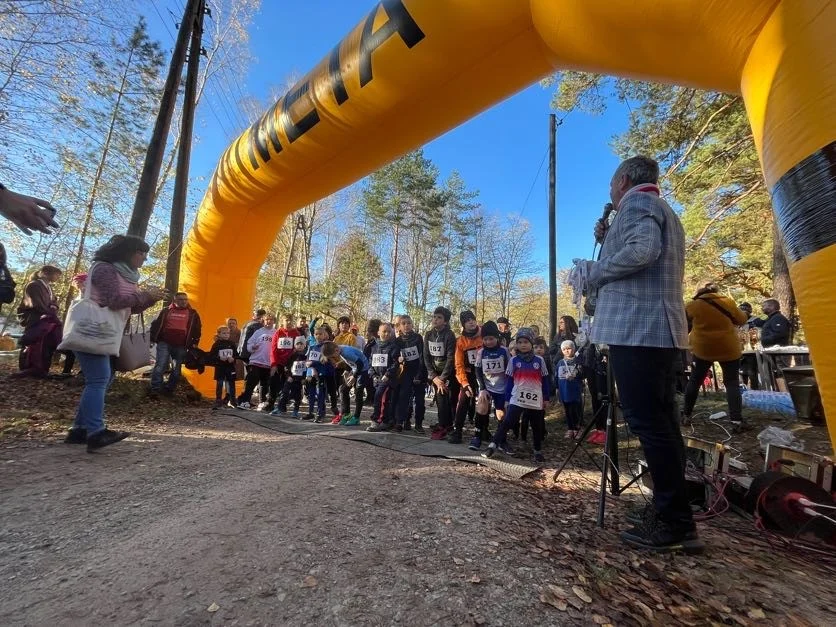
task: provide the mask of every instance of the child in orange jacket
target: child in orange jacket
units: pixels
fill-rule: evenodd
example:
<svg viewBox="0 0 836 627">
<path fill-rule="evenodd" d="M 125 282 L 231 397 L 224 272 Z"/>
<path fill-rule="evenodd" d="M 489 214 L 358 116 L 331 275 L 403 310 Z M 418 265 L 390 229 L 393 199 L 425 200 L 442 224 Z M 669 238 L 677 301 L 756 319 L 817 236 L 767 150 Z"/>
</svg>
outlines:
<svg viewBox="0 0 836 627">
<path fill-rule="evenodd" d="M 482 346 L 481 331 L 474 314 L 470 311 L 460 313 L 460 319 L 462 326 L 462 333 L 456 342 L 455 365 L 456 377 L 461 386 L 456 409 L 454 429 L 448 436 L 448 442 L 457 444 L 462 442 L 462 433 L 466 416 L 474 401 L 478 388 L 475 366 L 479 350 Z"/>
</svg>

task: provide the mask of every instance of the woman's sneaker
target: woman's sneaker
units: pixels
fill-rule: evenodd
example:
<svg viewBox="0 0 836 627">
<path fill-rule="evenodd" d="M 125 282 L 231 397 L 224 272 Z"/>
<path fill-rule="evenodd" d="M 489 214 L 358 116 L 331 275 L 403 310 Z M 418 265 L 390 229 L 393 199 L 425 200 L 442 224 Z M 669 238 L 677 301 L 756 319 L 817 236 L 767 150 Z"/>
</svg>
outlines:
<svg viewBox="0 0 836 627">
<path fill-rule="evenodd" d="M 130 436 L 130 432 L 122 431 L 113 431 L 108 429 L 104 429 L 87 438 L 87 452 L 90 453 L 94 452 L 99 449 L 125 439 Z"/>
</svg>

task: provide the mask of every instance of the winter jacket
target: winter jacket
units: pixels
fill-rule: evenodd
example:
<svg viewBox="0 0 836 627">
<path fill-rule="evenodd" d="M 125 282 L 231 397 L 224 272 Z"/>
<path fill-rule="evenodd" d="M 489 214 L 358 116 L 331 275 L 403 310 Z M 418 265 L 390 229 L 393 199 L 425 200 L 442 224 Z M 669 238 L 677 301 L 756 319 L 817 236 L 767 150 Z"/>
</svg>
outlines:
<svg viewBox="0 0 836 627">
<path fill-rule="evenodd" d="M 368 372 L 370 365 L 368 360 L 358 348 L 351 346 L 343 345 L 339 347 L 340 351 L 341 361 L 350 368 L 354 376 Z"/>
<path fill-rule="evenodd" d="M 779 311 L 771 314 L 766 320 L 758 319 L 754 320 L 754 326 L 761 328 L 761 345 L 765 348 L 773 346 L 785 346 L 789 344 L 790 340 L 790 321 Z"/>
<path fill-rule="evenodd" d="M 288 363 L 292 353 L 294 352 L 294 339 L 300 335 L 296 328 L 288 329 L 283 327 L 276 330 L 272 338 L 271 351 L 271 367 L 285 367 Z"/>
<path fill-rule="evenodd" d="M 564 403 L 573 403 L 580 402 L 582 397 L 582 379 L 583 373 L 581 365 L 577 358 L 568 359 L 564 358 L 559 361 L 557 365 L 557 382 L 560 395 L 560 400 Z"/>
<path fill-rule="evenodd" d="M 175 344 L 187 348 L 195 347 L 199 342 L 202 331 L 202 327 L 199 314 L 190 306 L 183 308 L 179 308 L 173 303 L 163 310 L 152 323 L 150 329 L 152 343 L 156 343 L 160 341 L 164 341 L 168 343 L 173 343 L 165 337 L 172 338 L 169 334 L 174 325 L 174 320 L 169 318 L 173 315 L 178 315 L 183 314 L 183 309 L 188 311 L 183 337 L 183 343 L 178 342 Z"/>
<path fill-rule="evenodd" d="M 741 355 L 741 348 L 738 336 L 738 326 L 744 324 L 748 318 L 747 314 L 740 309 L 732 298 L 717 293 L 705 293 L 686 304 L 686 315 L 691 327 L 689 335 L 690 350 L 694 356 L 706 361 L 728 362 L 739 359 Z"/>
<path fill-rule="evenodd" d="M 333 341 L 337 344 L 340 345 L 355 347 L 357 346 L 356 336 L 350 331 L 343 333 L 339 333 L 335 336 Z"/>
<path fill-rule="evenodd" d="M 404 380 L 409 379 L 408 383 L 422 383 L 426 382 L 426 366 L 424 360 L 424 341 L 421 335 L 413 331 L 408 334 L 399 336 L 397 342 L 403 362 L 404 369 L 403 374 Z"/>
<path fill-rule="evenodd" d="M 504 394 L 506 390 L 506 369 L 511 358 L 507 348 L 498 344 L 495 348 L 482 347 L 478 352 L 475 370 L 480 391 L 486 391 L 494 393 Z"/>
<path fill-rule="evenodd" d="M 307 362 L 308 360 L 307 351 L 300 354 L 294 350 L 288 359 L 286 365 L 287 369 L 287 373 L 294 381 L 300 381 L 307 375 Z"/>
<path fill-rule="evenodd" d="M 440 377 L 443 381 L 448 382 L 453 378 L 455 369 L 456 336 L 448 325 L 441 330 L 429 329 L 424 338 L 424 357 L 429 379 Z"/>
<path fill-rule="evenodd" d="M 475 366 L 479 350 L 482 346 L 481 328 L 478 328 L 472 336 L 468 336 L 463 333 L 456 341 L 455 360 L 455 367 L 456 377 L 461 385 L 465 386 L 469 385 L 468 377 L 475 373 Z"/>
<path fill-rule="evenodd" d="M 230 340 L 223 340 L 219 339 L 214 342 L 210 350 L 209 355 L 215 369 L 214 380 L 224 380 L 227 376 L 235 374 L 235 363 L 226 361 L 223 359 L 230 356 L 237 360 L 238 352 L 235 343 Z"/>
<path fill-rule="evenodd" d="M 399 358 L 400 354 L 399 344 L 397 340 L 392 340 L 388 342 L 384 342 L 377 340 L 371 354 L 371 374 L 376 378 L 387 377 L 387 385 L 393 388 L 398 385 L 398 376 L 400 368 Z"/>
<path fill-rule="evenodd" d="M 250 354 L 247 348 L 247 343 L 256 331 L 264 326 L 262 320 L 251 320 L 245 324 L 241 331 L 241 334 L 238 346 L 239 357 L 245 362 L 249 360 Z"/>
<path fill-rule="evenodd" d="M 266 368 L 271 367 L 272 342 L 273 336 L 276 332 L 276 328 L 270 328 L 262 327 L 253 333 L 247 343 L 247 349 L 250 355 L 249 360 L 250 365 Z"/>
</svg>

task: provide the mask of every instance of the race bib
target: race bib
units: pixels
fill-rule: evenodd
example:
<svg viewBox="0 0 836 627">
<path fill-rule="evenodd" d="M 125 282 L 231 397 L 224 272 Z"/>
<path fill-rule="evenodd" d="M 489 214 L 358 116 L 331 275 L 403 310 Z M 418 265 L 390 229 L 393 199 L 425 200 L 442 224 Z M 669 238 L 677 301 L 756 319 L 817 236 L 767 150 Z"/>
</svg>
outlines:
<svg viewBox="0 0 836 627">
<path fill-rule="evenodd" d="M 405 361 L 414 361 L 419 358 L 419 354 L 417 346 L 410 346 L 412 347 L 407 347 L 401 350 L 401 354 Z"/>
<path fill-rule="evenodd" d="M 321 357 L 321 352 L 317 350 L 310 350 L 308 357 L 309 360 L 315 362 L 319 361 Z"/>
<path fill-rule="evenodd" d="M 478 350 L 476 349 L 466 350 L 466 356 L 467 362 L 471 365 L 476 365 Z"/>
<path fill-rule="evenodd" d="M 233 357 L 233 350 L 231 349 L 219 349 L 218 351 L 218 355 L 219 359 L 223 361 L 232 357 Z"/>
<path fill-rule="evenodd" d="M 291 372 L 292 376 L 304 376 L 306 370 L 305 361 L 300 360 L 298 361 L 294 361 L 291 368 Z"/>
<path fill-rule="evenodd" d="M 278 339 L 277 345 L 280 350 L 285 350 L 293 348 L 293 338 L 287 336 L 283 336 Z"/>
<path fill-rule="evenodd" d="M 443 357 L 445 354 L 445 346 L 443 342 L 428 342 L 428 346 L 430 355 L 434 357 Z"/>
<path fill-rule="evenodd" d="M 372 367 L 388 367 L 388 354 L 372 354 Z"/>
<path fill-rule="evenodd" d="M 488 374 L 502 374 L 505 370 L 504 357 L 500 356 L 493 359 L 482 359 L 481 364 L 483 373 Z"/>
<path fill-rule="evenodd" d="M 525 408 L 538 409 L 542 409 L 542 392 L 540 389 L 530 388 L 521 388 L 516 395 L 517 404 Z"/>
</svg>

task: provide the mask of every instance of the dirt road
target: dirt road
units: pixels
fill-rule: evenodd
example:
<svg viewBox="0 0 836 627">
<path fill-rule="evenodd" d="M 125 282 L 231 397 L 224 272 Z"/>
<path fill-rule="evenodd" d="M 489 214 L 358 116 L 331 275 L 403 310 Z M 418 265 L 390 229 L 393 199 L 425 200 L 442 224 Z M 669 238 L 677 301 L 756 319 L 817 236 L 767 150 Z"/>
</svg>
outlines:
<svg viewBox="0 0 836 627">
<path fill-rule="evenodd" d="M 772 624 L 825 624 L 829 615 L 806 576 L 789 572 L 774 586 L 755 584 L 740 586 L 741 579 L 766 577 L 776 560 L 762 545 L 753 547 L 706 527 L 704 535 L 715 548 L 715 558 L 650 558 L 621 548 L 614 531 L 624 507 L 612 504 L 607 518 L 613 531 L 599 531 L 592 523 L 596 488 L 589 476 L 550 490 L 530 483 L 505 481 L 489 470 L 454 462 L 410 456 L 367 445 L 324 437 L 281 436 L 227 416 L 207 422 L 140 428 L 138 436 L 91 456 L 81 447 L 60 444 L 6 443 L 0 451 L 3 532 L 0 536 L 0 622 L 4 624 L 52 625 L 156 623 L 179 625 L 487 624 L 491 625 L 684 623 L 695 624 L 738 617 L 743 625 L 763 619 Z M 730 549 L 736 543 L 749 564 L 738 571 L 715 567 L 717 553 Z"/>
</svg>

